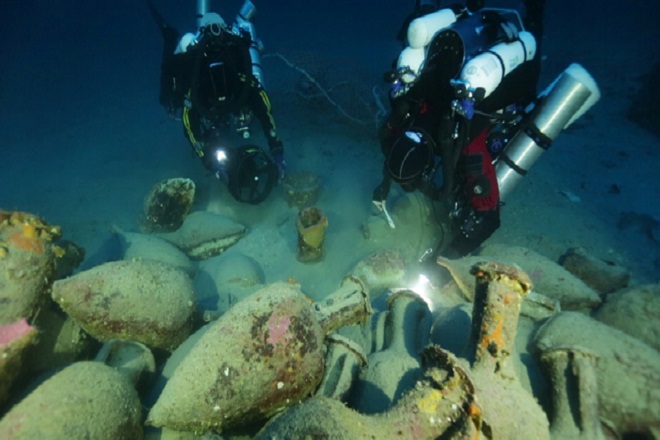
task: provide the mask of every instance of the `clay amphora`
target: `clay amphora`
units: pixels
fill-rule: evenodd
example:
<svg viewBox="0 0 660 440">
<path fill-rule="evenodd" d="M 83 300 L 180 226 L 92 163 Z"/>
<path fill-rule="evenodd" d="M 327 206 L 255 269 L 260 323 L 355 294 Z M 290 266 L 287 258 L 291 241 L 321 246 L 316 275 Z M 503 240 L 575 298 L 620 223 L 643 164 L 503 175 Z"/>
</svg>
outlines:
<svg viewBox="0 0 660 440">
<path fill-rule="evenodd" d="M 471 334 L 466 357 L 472 361 L 471 376 L 474 383 L 478 400 L 482 406 L 484 423 L 490 427 L 492 438 L 510 439 L 519 438 L 542 440 L 550 438 L 548 419 L 540 406 L 529 392 L 521 385 L 514 369 L 512 355 L 515 349 L 515 340 L 522 301 L 532 288 L 530 278 L 518 267 L 489 262 L 476 264 L 471 271 L 476 280 Z"/>
<path fill-rule="evenodd" d="M 404 391 L 411 389 L 423 373 L 420 364 L 420 355 L 424 346 L 428 343 L 431 324 L 431 314 L 425 302 L 413 292 L 408 290 L 401 290 L 392 294 L 388 299 L 389 312 L 383 323 L 385 327 L 383 333 L 386 337 L 386 347 L 367 356 L 367 367 L 363 369 L 360 379 L 356 386 L 356 399 L 352 406 L 357 410 L 366 414 L 380 413 L 386 410 L 402 396 Z"/>
<path fill-rule="evenodd" d="M 236 304 L 212 324 L 177 367 L 148 416 L 147 424 L 182 431 L 204 432 L 211 429 L 218 432 L 230 427 L 241 426 L 255 420 L 262 420 L 298 402 L 311 394 L 323 378 L 325 355 L 324 337 L 341 326 L 365 322 L 371 312 L 368 296 L 362 284 L 348 277 L 339 289 L 329 296 L 322 304 L 314 303 L 300 291 L 300 285 L 282 282 L 268 285 Z"/>
</svg>

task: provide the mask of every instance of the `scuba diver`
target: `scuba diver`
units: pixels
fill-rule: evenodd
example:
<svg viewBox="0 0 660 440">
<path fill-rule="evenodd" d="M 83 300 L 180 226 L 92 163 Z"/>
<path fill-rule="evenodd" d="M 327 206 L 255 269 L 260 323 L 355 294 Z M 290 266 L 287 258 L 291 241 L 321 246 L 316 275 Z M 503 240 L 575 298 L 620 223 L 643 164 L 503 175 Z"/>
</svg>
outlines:
<svg viewBox="0 0 660 440">
<path fill-rule="evenodd" d="M 259 45 L 251 19 L 257 11 L 250 0 L 246 0 L 233 25 L 228 25 L 218 13 L 208 11 L 206 1 L 198 0 L 197 34 L 187 33 L 182 35 L 166 23 L 151 1 L 147 3 L 162 33 L 164 40 L 159 101 L 173 118 L 181 108 L 184 133 L 194 151 L 201 159 L 204 166 L 226 185 L 234 198 L 241 202 L 257 204 L 265 200 L 278 180 L 282 179 L 286 167 L 283 144 L 277 134 L 268 96 L 263 86 L 263 77 L 260 64 Z M 270 149 L 270 156 L 256 145 L 239 145 L 250 137 L 250 126 L 254 116 L 259 121 Z"/>
<path fill-rule="evenodd" d="M 404 21 L 407 46 L 403 49 L 391 71 L 384 78 L 391 84 L 390 97 L 391 111 L 378 132 L 384 157 L 383 179 L 373 192 L 372 202 L 394 228 L 385 204 L 393 181 L 405 191 L 418 190 L 446 207 L 452 233 L 434 249 L 434 254 L 442 253 L 451 258 L 467 255 L 479 247 L 500 225 L 500 208 L 502 201 L 540 154 L 548 148 L 556 135 L 589 108 L 600 96 L 596 83 L 579 65 L 572 65 L 545 91 L 538 96 L 536 91 L 540 73 L 540 53 L 544 0 L 523 0 L 519 9 L 525 10 L 524 21 L 518 9 L 484 9 L 483 0 L 468 0 L 466 4 L 440 8 L 437 1 L 417 0 L 417 10 Z M 571 96 L 571 89 L 580 89 L 579 97 Z"/>
</svg>

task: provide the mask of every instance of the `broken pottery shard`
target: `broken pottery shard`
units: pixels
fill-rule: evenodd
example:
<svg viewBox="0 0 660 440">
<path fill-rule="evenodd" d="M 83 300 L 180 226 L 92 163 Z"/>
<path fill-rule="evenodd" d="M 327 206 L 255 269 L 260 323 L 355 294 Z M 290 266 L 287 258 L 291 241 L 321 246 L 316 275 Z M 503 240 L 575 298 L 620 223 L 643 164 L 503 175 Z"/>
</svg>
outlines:
<svg viewBox="0 0 660 440">
<path fill-rule="evenodd" d="M 132 339 L 150 346 L 171 350 L 175 348 L 189 336 L 192 330 L 192 316 L 194 309 L 194 295 L 190 278 L 182 271 L 166 264 L 145 260 L 110 262 L 79 273 L 69 278 L 55 282 L 52 291 L 52 297 L 83 329 L 102 342 L 112 339 Z"/>
<path fill-rule="evenodd" d="M 509 264 L 514 264 L 522 268 L 529 276 L 534 285 L 534 291 L 559 301 L 562 310 L 570 310 L 586 312 L 601 304 L 601 298 L 594 290 L 577 277 L 555 262 L 544 256 L 524 247 L 495 244 L 487 246 L 480 251 L 479 255 L 491 261 L 498 261 Z"/>
<path fill-rule="evenodd" d="M 228 217 L 221 215 L 203 211 L 196 211 L 187 216 L 182 226 L 174 232 L 158 234 L 158 235 L 176 246 L 194 260 L 202 260 L 220 254 L 240 240 L 246 232 L 246 228 Z"/>
<path fill-rule="evenodd" d="M 142 229 L 146 232 L 158 232 L 173 231 L 179 228 L 183 223 L 192 205 L 195 194 L 195 185 L 192 180 L 185 178 L 172 178 L 160 182 L 155 185 L 147 196 L 144 203 L 144 213 L 141 223 Z"/>
<path fill-rule="evenodd" d="M 97 440 L 142 439 L 141 404 L 137 393 L 131 384 L 116 370 L 99 362 L 78 362 L 67 367 L 44 382 L 10 410 L 0 421 L 0 439 L 93 439 Z"/>
<path fill-rule="evenodd" d="M 616 432 L 618 438 L 627 433 L 648 433 L 660 425 L 660 353 L 646 344 L 631 336 L 582 314 L 574 312 L 562 312 L 552 317 L 540 327 L 532 343 L 541 357 L 547 350 L 564 349 L 591 353 L 599 359 L 595 363 L 600 420 Z"/>
<path fill-rule="evenodd" d="M 626 289 L 607 295 L 604 304 L 594 313 L 594 318 L 610 326 L 618 329 L 646 343 L 660 352 L 660 284 L 647 284 Z"/>
<path fill-rule="evenodd" d="M 0 210 L 0 324 L 9 324 L 23 318 L 31 319 L 48 298 L 47 290 L 55 274 L 56 269 L 55 262 L 57 253 L 61 250 L 52 243 L 61 237 L 59 228 L 48 224 L 38 217 L 28 213 L 20 212 L 11 212 Z"/>
</svg>

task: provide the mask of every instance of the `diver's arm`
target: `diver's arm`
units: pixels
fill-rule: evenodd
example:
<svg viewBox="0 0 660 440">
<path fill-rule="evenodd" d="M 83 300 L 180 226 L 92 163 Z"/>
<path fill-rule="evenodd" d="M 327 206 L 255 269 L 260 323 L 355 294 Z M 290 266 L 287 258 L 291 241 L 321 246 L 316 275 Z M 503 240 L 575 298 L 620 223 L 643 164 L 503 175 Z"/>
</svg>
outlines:
<svg viewBox="0 0 660 440">
<path fill-rule="evenodd" d="M 268 96 L 265 90 L 257 83 L 256 78 L 250 86 L 250 107 L 259 121 L 269 146 L 272 157 L 284 155 L 284 147 L 282 141 L 277 135 L 276 127 L 272 112 L 271 104 Z"/>
<path fill-rule="evenodd" d="M 383 169 L 383 178 L 381 182 L 374 190 L 372 196 L 372 201 L 378 208 L 380 204 L 385 203 L 389 193 L 391 186 L 392 179 L 384 166 Z"/>
</svg>

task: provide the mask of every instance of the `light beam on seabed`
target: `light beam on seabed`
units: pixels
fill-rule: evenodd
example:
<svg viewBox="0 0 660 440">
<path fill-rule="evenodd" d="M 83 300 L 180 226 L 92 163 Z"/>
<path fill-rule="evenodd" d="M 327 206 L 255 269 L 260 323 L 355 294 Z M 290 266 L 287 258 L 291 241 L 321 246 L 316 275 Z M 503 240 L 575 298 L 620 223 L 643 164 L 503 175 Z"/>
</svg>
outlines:
<svg viewBox="0 0 660 440">
<path fill-rule="evenodd" d="M 412 273 L 412 277 L 408 283 L 408 289 L 418 295 L 427 305 L 432 314 L 433 313 L 440 305 L 434 298 L 437 293 L 437 287 L 425 271 L 421 271 Z M 439 280 L 433 280 L 436 282 Z"/>
</svg>

